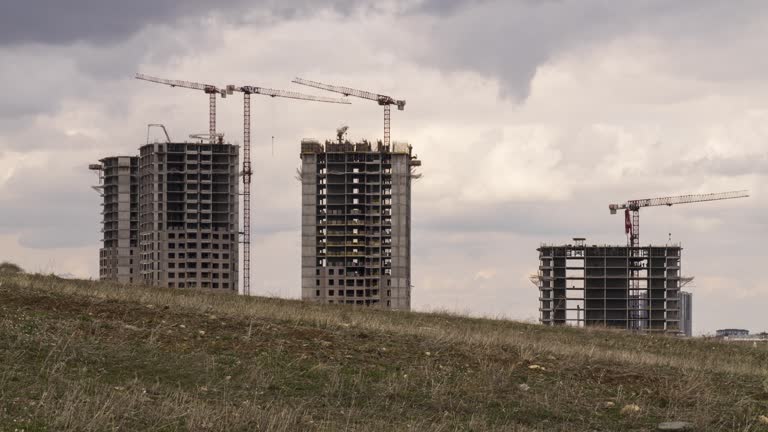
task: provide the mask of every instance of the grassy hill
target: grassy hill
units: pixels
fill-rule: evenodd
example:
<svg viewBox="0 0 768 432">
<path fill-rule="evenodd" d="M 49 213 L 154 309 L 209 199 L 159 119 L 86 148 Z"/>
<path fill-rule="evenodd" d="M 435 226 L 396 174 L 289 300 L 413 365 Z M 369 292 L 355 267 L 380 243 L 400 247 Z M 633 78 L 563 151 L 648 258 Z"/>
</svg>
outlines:
<svg viewBox="0 0 768 432">
<path fill-rule="evenodd" d="M 0 274 L 0 431 L 208 430 L 313 431 L 608 431 L 653 430 L 662 420 L 692 421 L 700 431 L 768 431 L 759 416 L 768 414 L 768 350 L 764 347 L 740 346 L 708 341 L 630 335 L 621 332 L 542 327 L 537 325 L 436 314 L 385 312 L 341 306 L 319 306 L 294 301 L 214 295 L 176 290 L 141 288 L 29 275 Z"/>
</svg>

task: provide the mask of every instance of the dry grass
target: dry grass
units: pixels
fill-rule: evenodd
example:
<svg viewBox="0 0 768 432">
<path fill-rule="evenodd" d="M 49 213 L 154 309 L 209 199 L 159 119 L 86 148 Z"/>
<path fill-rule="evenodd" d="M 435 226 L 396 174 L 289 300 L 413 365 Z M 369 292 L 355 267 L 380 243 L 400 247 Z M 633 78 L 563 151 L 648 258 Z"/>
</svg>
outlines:
<svg viewBox="0 0 768 432">
<path fill-rule="evenodd" d="M 556 329 L 507 321 L 476 319 L 440 314 L 398 313 L 273 299 L 220 296 L 174 290 L 141 288 L 29 275 L 0 275 L 0 430 L 54 431 L 151 430 L 377 431 L 390 430 L 448 431 L 607 431 L 652 430 L 662 420 L 687 420 L 707 431 L 764 431 L 757 417 L 768 413 L 768 350 L 764 347 L 738 346 L 709 341 L 640 336 L 604 330 Z M 622 407 L 635 403 L 641 411 L 621 414 Z"/>
</svg>

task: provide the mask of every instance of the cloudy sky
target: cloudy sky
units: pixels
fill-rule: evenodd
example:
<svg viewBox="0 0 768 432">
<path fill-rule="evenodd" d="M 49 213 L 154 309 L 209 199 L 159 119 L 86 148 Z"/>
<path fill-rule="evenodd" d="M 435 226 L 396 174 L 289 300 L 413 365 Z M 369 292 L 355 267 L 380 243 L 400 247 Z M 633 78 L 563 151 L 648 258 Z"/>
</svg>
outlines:
<svg viewBox="0 0 768 432">
<path fill-rule="evenodd" d="M 724 326 L 768 331 L 768 276 L 764 271 L 768 237 L 768 149 L 768 57 L 764 55 L 768 31 L 768 3 L 762 1 L 560 0 L 244 1 L 163 0 L 105 1 L 5 0 L 0 7 L 0 260 L 14 260 L 29 270 L 98 277 L 99 197 L 90 187 L 98 179 L 86 166 L 106 155 L 133 154 L 147 139 L 146 123 L 164 123 L 175 140 L 207 130 L 207 96 L 201 93 L 132 80 L 135 71 L 175 79 L 312 91 L 289 82 L 295 76 L 371 90 L 407 100 L 406 111 L 393 111 L 393 140 L 410 142 L 424 164 L 413 195 L 413 302 L 416 310 L 446 309 L 463 313 L 537 320 L 537 292 L 527 278 L 538 266 L 537 246 L 583 236 L 591 243 L 625 243 L 622 217 L 609 215 L 607 205 L 633 198 L 750 189 L 751 199 L 643 210 L 642 243 L 682 242 L 684 274 L 694 276 L 694 332 L 706 334 Z M 331 138 L 339 125 L 349 125 L 351 139 L 376 139 L 382 136 L 382 109 L 361 99 L 345 106 L 255 97 L 253 104 L 254 178 L 254 289 L 260 294 L 294 298 L 300 295 L 299 185 L 294 177 L 301 137 Z M 234 142 L 242 142 L 241 98 L 234 97 L 219 101 L 218 129 Z"/>
</svg>

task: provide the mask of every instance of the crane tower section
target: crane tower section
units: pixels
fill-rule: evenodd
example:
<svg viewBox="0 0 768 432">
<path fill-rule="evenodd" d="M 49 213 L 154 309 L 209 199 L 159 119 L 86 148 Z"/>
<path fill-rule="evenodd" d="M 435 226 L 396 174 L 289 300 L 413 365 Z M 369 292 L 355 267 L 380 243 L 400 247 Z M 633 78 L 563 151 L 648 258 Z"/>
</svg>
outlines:
<svg viewBox="0 0 768 432">
<path fill-rule="evenodd" d="M 243 94 L 243 166 L 242 170 L 243 196 L 243 236 L 242 240 L 243 248 L 243 264 L 242 295 L 251 295 L 250 275 L 251 237 L 251 180 L 253 173 L 251 159 L 251 95 L 258 95 L 308 101 L 343 104 L 351 104 L 346 100 L 303 94 L 298 92 L 273 89 L 255 86 L 244 86 L 226 85 L 225 94 L 233 94 L 233 92 L 239 92 Z"/>
</svg>

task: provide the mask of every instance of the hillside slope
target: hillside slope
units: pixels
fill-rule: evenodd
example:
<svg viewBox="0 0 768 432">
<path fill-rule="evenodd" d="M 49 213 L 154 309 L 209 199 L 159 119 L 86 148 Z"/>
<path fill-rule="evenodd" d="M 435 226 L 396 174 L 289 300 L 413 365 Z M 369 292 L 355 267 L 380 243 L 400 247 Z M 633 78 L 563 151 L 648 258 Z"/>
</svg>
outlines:
<svg viewBox="0 0 768 432">
<path fill-rule="evenodd" d="M 768 349 L 671 338 L 627 335 L 621 332 L 546 327 L 505 321 L 475 319 L 439 314 L 398 313 L 339 306 L 320 306 L 293 301 L 213 295 L 175 290 L 141 288 L 29 275 L 0 276 L 0 430 L 51 431 L 155 430 L 383 431 L 402 430 L 437 431 L 609 431 L 652 430 L 664 420 L 686 420 L 707 431 L 768 431 L 758 418 L 768 414 Z"/>
</svg>

